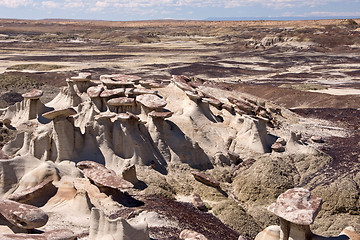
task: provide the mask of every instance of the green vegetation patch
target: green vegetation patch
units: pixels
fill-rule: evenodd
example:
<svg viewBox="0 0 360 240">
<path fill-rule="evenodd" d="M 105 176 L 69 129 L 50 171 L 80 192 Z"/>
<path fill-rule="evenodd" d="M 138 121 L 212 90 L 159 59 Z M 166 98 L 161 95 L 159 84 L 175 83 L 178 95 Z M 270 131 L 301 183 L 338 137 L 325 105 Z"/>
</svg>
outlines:
<svg viewBox="0 0 360 240">
<path fill-rule="evenodd" d="M 67 66 L 57 65 L 39 64 L 17 64 L 19 65 L 14 65 L 10 67 L 7 68 L 7 70 L 26 70 L 43 71 L 49 71 L 59 69 L 66 67 Z"/>
<path fill-rule="evenodd" d="M 278 87 L 284 88 L 288 88 L 302 91 L 317 90 L 324 90 L 328 89 L 327 87 L 322 85 L 316 84 L 283 84 Z"/>
<path fill-rule="evenodd" d="M 15 90 L 23 89 L 38 88 L 44 84 L 38 82 L 37 80 L 25 75 L 20 75 L 9 73 L 2 73 L 4 74 L 0 74 L 0 89 L 7 89 L 5 90 L 17 89 Z"/>
</svg>

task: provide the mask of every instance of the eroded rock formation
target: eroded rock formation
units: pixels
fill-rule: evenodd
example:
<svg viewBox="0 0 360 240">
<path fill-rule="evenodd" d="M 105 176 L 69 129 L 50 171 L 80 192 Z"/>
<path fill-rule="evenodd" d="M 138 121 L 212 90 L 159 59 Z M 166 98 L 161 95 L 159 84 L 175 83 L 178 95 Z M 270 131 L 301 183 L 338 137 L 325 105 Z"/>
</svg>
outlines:
<svg viewBox="0 0 360 240">
<path fill-rule="evenodd" d="M 200 84 L 189 77 L 181 75 L 173 76 L 170 84 L 141 80 L 138 76 L 120 75 L 102 75 L 99 80 L 91 79 L 90 73 L 80 73 L 79 75 L 66 80 L 67 84 L 51 102 L 41 103 L 42 90 L 33 90 L 23 95 L 24 101 L 0 111 L 0 119 L 4 126 L 17 130 L 17 137 L 3 147 L 1 154 L 6 159 L 0 160 L 0 196 L 7 199 L 1 204 L 11 200 L 36 206 L 50 216 L 50 220 L 45 226 L 46 220 L 39 225 L 24 218 L 21 223 L 44 230 L 44 234 L 31 234 L 34 239 L 58 239 L 50 237 L 58 223 L 51 219 L 62 219 L 75 229 L 90 229 L 89 239 L 149 239 L 149 233 L 145 223 L 140 227 L 131 225 L 123 218 L 109 220 L 106 215 L 129 208 L 140 206 L 144 203 L 136 199 L 138 193 L 152 184 L 145 192 L 152 194 L 163 193 L 176 195 L 177 191 L 190 197 L 191 201 L 199 210 L 208 210 L 208 204 L 216 202 L 215 211 L 236 212 L 245 216 L 245 210 L 240 205 L 246 202 L 257 201 L 258 197 L 271 199 L 286 189 L 309 183 L 318 168 L 324 168 L 330 162 L 312 161 L 307 169 L 298 163 L 307 159 L 295 159 L 302 155 L 318 157 L 319 151 L 313 148 L 321 142 L 318 138 L 311 138 L 312 142 L 306 142 L 291 124 L 298 121 L 297 116 L 287 110 L 247 95 L 238 94 Z M 316 215 L 317 210 L 310 193 L 305 191 L 291 190 L 299 193 L 285 193 L 298 196 L 295 202 L 285 201 L 270 210 L 281 217 L 281 226 L 266 228 L 257 239 L 277 239 L 306 238 L 310 233 L 308 226 Z M 305 204 L 312 206 L 305 222 L 287 218 L 286 210 L 296 211 L 295 207 L 303 213 Z M 262 212 L 251 212 L 254 208 L 249 204 L 247 210 L 254 215 L 244 218 L 257 228 L 248 230 L 254 237 L 258 227 L 255 221 L 262 223 Z M 10 229 L 6 237 L 14 239 L 24 236 L 15 234 L 22 234 L 21 227 L 13 221 L 14 229 Z M 171 168 L 181 171 L 188 168 L 189 178 L 168 174 Z M 357 235 L 351 228 L 343 230 L 343 235 Z M 202 235 L 190 235 L 187 239 L 200 239 Z M 82 232 L 69 233 L 67 240 Z M 266 184 L 279 180 L 279 186 Z M 220 216 L 224 221 L 235 222 Z M 289 205 L 284 209 L 280 209 L 285 203 Z M 138 175 L 138 166 L 142 172 Z M 313 172 L 312 166 L 318 167 Z M 195 189 L 196 184 L 202 187 Z M 191 196 L 193 192 L 200 193 Z"/>
</svg>

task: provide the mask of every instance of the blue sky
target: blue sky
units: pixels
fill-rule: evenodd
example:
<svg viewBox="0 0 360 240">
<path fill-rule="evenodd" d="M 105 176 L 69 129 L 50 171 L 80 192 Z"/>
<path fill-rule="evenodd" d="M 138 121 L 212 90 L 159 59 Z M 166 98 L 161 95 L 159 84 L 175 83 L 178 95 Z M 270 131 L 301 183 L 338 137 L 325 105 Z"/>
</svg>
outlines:
<svg viewBox="0 0 360 240">
<path fill-rule="evenodd" d="M 303 17 L 307 18 L 328 17 L 351 17 L 358 16 L 360 19 L 360 0 L 0 0 L 0 18 L 38 19 L 51 18 L 78 19 L 89 19 L 121 21 L 126 20 L 173 19 L 185 19 L 202 20 L 211 17 L 219 18 L 226 17 L 257 17 L 261 18 L 276 17 Z"/>
</svg>

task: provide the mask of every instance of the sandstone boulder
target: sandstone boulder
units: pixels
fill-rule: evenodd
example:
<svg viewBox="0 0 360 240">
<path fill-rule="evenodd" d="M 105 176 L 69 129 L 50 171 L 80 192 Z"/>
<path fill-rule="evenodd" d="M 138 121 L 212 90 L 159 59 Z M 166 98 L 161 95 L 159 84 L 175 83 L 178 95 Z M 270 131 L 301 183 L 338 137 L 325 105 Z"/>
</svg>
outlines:
<svg viewBox="0 0 360 240">
<path fill-rule="evenodd" d="M 18 203 L 14 201 L 8 200 L 0 200 L 0 214 L 7 220 L 12 224 L 20 228 L 25 229 L 29 229 L 38 228 L 43 226 L 47 223 L 48 219 L 48 215 L 41 209 L 30 205 Z"/>
</svg>

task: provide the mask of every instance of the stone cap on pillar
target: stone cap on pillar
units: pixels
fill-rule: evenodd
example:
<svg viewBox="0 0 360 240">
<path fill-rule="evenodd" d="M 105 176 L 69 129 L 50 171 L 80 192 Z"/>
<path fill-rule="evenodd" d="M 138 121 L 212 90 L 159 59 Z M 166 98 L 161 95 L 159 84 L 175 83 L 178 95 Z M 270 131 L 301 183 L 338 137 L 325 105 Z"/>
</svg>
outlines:
<svg viewBox="0 0 360 240">
<path fill-rule="evenodd" d="M 22 97 L 26 99 L 38 99 L 43 95 L 43 91 L 42 90 L 34 89 L 24 94 L 22 94 Z"/>
<path fill-rule="evenodd" d="M 90 81 L 91 77 L 91 73 L 87 72 L 80 72 L 78 76 L 73 77 L 69 78 L 74 81 Z"/>
<path fill-rule="evenodd" d="M 276 203 L 271 204 L 267 209 L 271 212 L 280 217 L 292 223 L 303 225 L 308 225 L 312 224 L 318 212 L 321 208 L 322 200 L 321 198 L 314 195 L 308 190 L 303 188 L 294 188 L 288 190 L 280 195 L 277 199 Z"/>
<path fill-rule="evenodd" d="M 113 98 L 107 101 L 107 104 L 111 106 L 129 106 L 134 105 L 135 101 L 135 98 L 121 97 L 117 97 L 119 98 Z"/>
<path fill-rule="evenodd" d="M 87 90 L 87 93 L 90 98 L 94 98 L 99 97 L 101 93 L 104 89 L 103 86 L 91 86 L 93 87 L 89 87 Z"/>
<path fill-rule="evenodd" d="M 145 95 L 140 95 L 136 97 L 136 101 L 140 103 L 146 107 L 153 109 L 165 107 L 167 103 L 162 99 L 159 96 L 151 94 L 143 94 Z"/>
<path fill-rule="evenodd" d="M 66 109 L 55 110 L 48 112 L 42 114 L 43 117 L 48 119 L 52 120 L 58 117 L 68 117 L 76 114 L 77 113 L 75 109 L 71 108 L 64 108 Z"/>
</svg>

